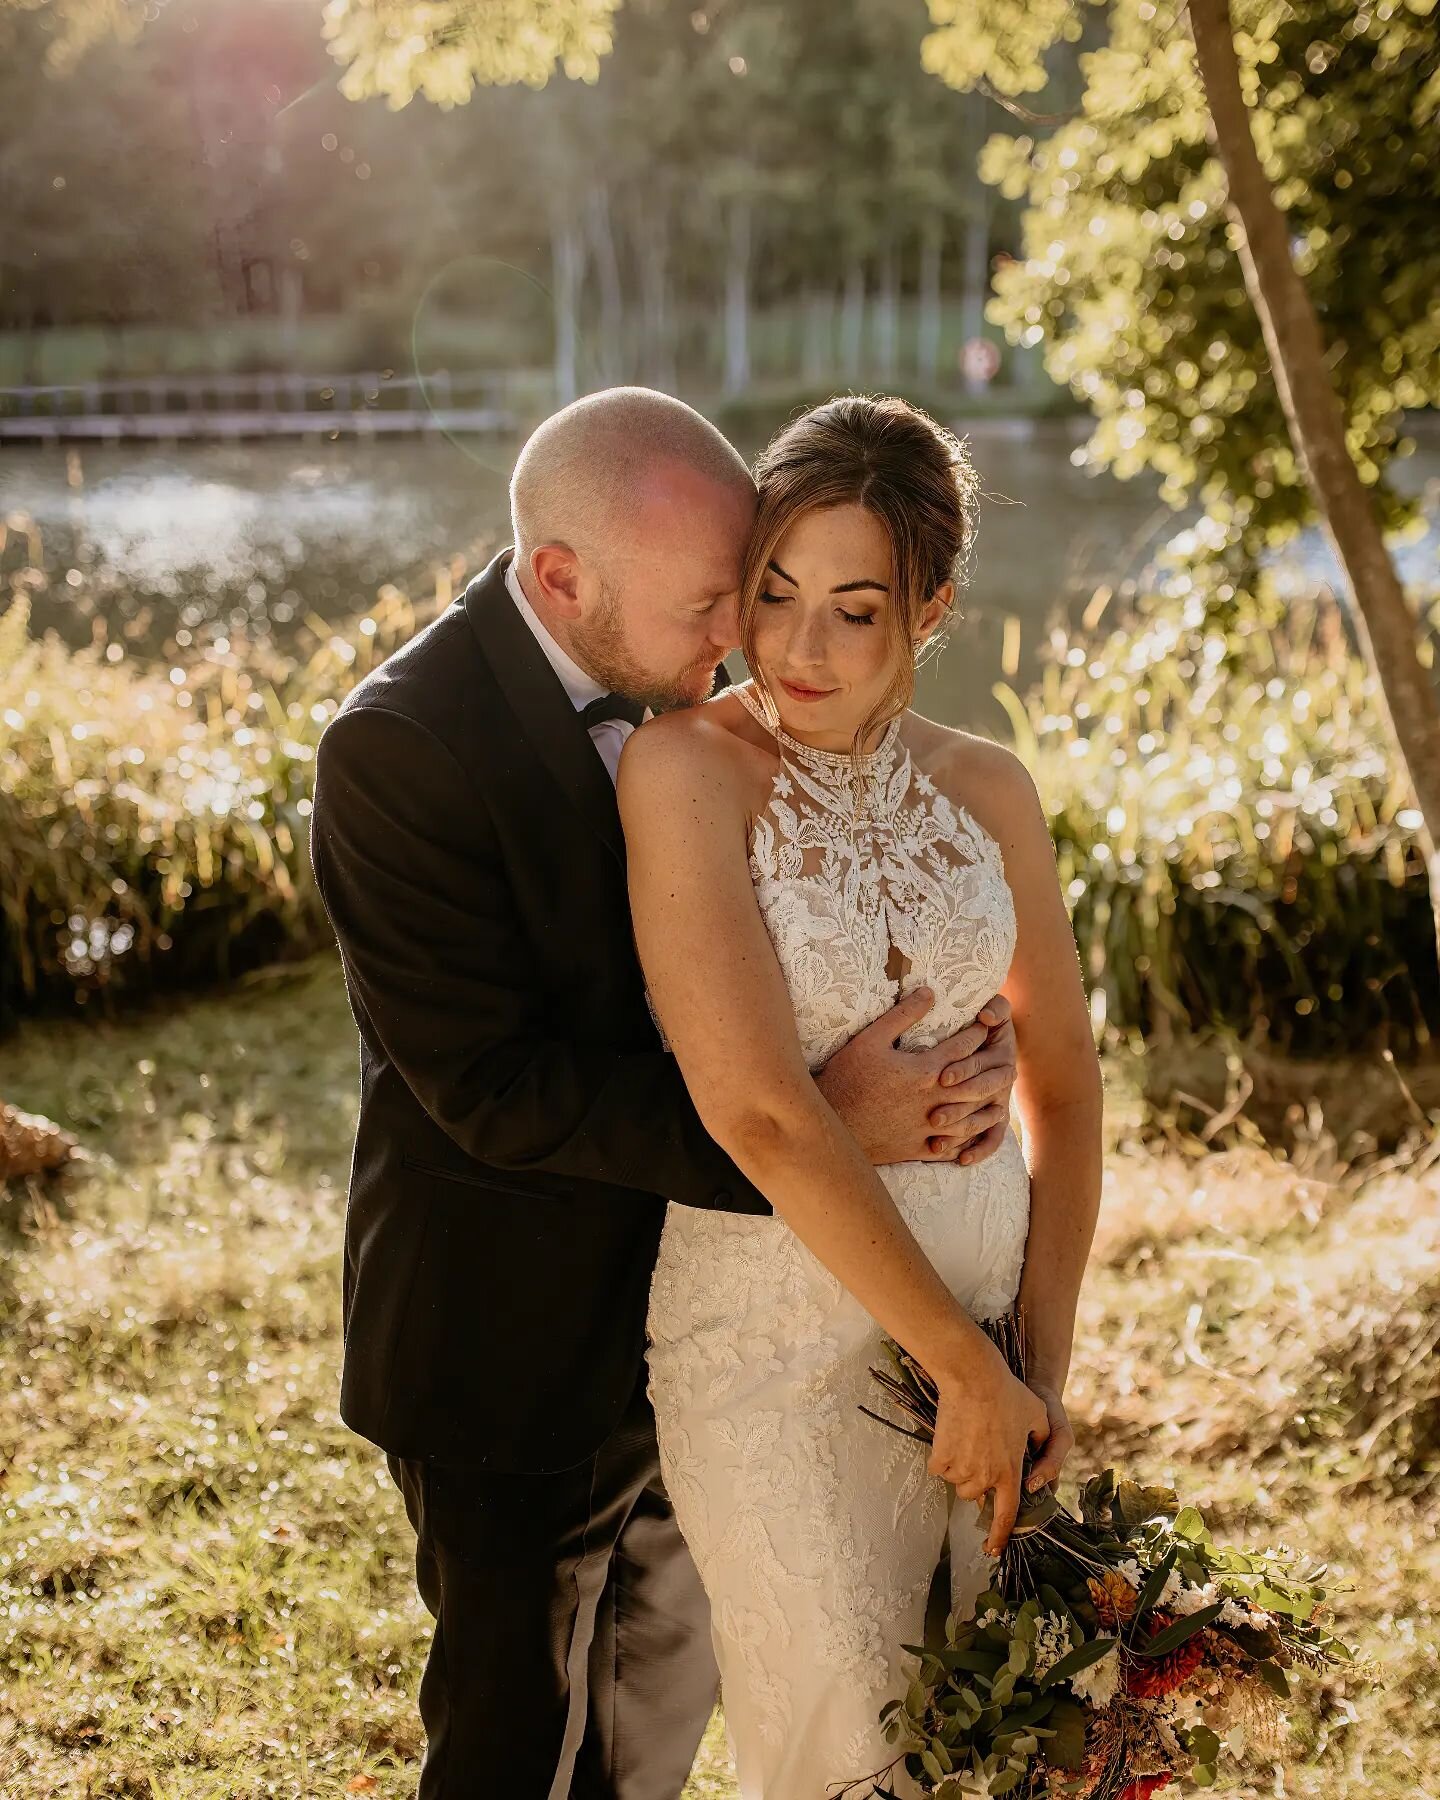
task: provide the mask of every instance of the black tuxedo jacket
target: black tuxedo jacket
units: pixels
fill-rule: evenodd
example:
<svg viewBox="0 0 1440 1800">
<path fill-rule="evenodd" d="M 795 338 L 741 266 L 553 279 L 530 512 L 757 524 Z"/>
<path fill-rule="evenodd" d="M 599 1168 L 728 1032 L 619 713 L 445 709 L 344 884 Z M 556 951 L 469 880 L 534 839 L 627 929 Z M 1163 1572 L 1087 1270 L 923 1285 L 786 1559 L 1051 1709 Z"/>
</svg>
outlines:
<svg viewBox="0 0 1440 1800">
<path fill-rule="evenodd" d="M 341 1413 L 351 1427 L 396 1456 L 467 1459 L 501 1471 L 559 1469 L 588 1457 L 618 1419 L 640 1376 L 648 1288 L 666 1202 L 765 1213 L 769 1205 L 704 1132 L 673 1059 L 660 1048 L 633 948 L 620 824 L 612 784 L 588 733 L 505 588 L 506 552 L 473 581 L 453 606 L 355 688 L 320 739 L 311 840 L 316 881 L 337 937 L 360 1039 L 361 1097 L 347 1212 L 343 1290 L 345 1344 Z"/>
</svg>

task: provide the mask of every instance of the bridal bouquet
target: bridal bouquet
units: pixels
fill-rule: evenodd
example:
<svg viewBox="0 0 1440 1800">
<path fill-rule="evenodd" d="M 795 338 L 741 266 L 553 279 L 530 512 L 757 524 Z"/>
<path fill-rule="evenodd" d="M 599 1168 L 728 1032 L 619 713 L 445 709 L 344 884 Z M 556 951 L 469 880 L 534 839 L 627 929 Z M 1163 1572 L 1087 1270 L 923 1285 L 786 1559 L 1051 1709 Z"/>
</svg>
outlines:
<svg viewBox="0 0 1440 1800">
<path fill-rule="evenodd" d="M 979 1598 L 973 1620 L 948 1619 L 943 1643 L 905 1647 L 918 1663 L 906 1695 L 890 1700 L 880 1715 L 887 1740 L 899 1748 L 894 1762 L 842 1791 L 898 1800 L 886 1783 L 900 1767 L 934 1800 L 1010 1795 L 1019 1800 L 1074 1794 L 1086 1800 L 1143 1800 L 1181 1777 L 1201 1788 L 1214 1784 L 1222 1750 L 1238 1757 L 1249 1746 L 1277 1755 L 1291 1676 L 1353 1661 L 1352 1651 L 1327 1629 L 1323 1565 L 1297 1572 L 1286 1554 L 1216 1545 L 1199 1510 L 1165 1487 L 1139 1485 L 1106 1469 L 1081 1487 L 1078 1515 L 1063 1507 L 1051 1488 L 1026 1496 L 990 1589 Z M 923 1368 L 896 1345 L 887 1345 L 891 1368 L 871 1370 L 881 1390 L 908 1425 L 865 1411 L 882 1423 L 928 1444 L 936 1416 L 936 1387 Z M 1023 1321 L 1014 1313 L 986 1326 L 1017 1374 L 1024 1372 Z"/>
</svg>

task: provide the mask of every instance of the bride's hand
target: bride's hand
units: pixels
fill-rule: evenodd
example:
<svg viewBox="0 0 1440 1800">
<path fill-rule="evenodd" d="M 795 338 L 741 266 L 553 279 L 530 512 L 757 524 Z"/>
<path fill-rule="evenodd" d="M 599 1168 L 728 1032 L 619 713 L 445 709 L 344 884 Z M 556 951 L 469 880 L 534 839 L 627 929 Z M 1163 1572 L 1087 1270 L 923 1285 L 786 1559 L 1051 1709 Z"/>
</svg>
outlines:
<svg viewBox="0 0 1440 1800">
<path fill-rule="evenodd" d="M 1014 1376 L 1000 1352 L 987 1342 L 980 1355 L 957 1375 L 936 1375 L 939 1397 L 930 1472 L 951 1482 L 960 1498 L 981 1502 L 994 1490 L 993 1517 L 984 1547 L 988 1554 L 999 1555 L 1008 1539 L 1020 1505 L 1022 1468 L 1028 1444 L 1044 1442 L 1050 1431 L 1046 1405 L 1033 1390 Z"/>
<path fill-rule="evenodd" d="M 1032 1493 L 1058 1479 L 1062 1468 L 1075 1443 L 1075 1436 L 1059 1390 L 1054 1384 L 1043 1379 L 1032 1377 L 1027 1384 L 1040 1398 L 1046 1409 L 1048 1420 L 1048 1434 L 1039 1451 L 1025 1483 L 1026 1491 Z"/>
</svg>

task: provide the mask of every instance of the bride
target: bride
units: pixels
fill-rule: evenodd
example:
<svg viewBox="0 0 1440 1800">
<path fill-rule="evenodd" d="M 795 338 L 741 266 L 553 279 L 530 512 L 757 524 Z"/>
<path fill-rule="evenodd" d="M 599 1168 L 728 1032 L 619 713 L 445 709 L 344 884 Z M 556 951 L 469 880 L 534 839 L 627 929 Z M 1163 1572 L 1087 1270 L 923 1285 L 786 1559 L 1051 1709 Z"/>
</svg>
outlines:
<svg viewBox="0 0 1440 1800">
<path fill-rule="evenodd" d="M 1025 768 L 1001 746 L 927 721 L 910 710 L 917 654 L 948 618 L 971 528 L 972 473 L 959 444 L 924 414 L 897 399 L 842 398 L 805 414 L 779 434 L 758 462 L 759 510 L 742 590 L 742 630 L 752 681 L 703 706 L 657 718 L 629 739 L 619 777 L 637 943 L 657 1015 L 708 1130 L 773 1203 L 773 1218 L 670 1206 L 650 1296 L 650 1378 L 666 1485 L 709 1596 L 726 1719 L 744 1800 L 809 1800 L 892 1759 L 876 1721 L 883 1700 L 903 1688 L 904 1643 L 919 1640 L 930 1581 L 949 1532 L 954 1605 L 968 1616 L 1015 1519 L 1026 1443 L 1036 1450 L 1031 1485 L 1055 1480 L 1073 1441 L 1063 1405 L 1078 1291 L 1099 1201 L 1100 1078 L 1076 958 L 1043 813 Z M 810 1078 L 842 1042 L 920 987 L 934 997 L 913 1041 L 935 1042 L 969 1022 L 993 992 L 1013 1005 L 1023 1146 L 1012 1132 L 990 1161 L 869 1166 Z M 861 1415 L 884 1333 L 904 1343 L 937 1378 L 940 1416 L 931 1454 Z M 998 1316 L 1018 1298 L 1027 1310 L 1029 1385 L 1017 1381 L 974 1320 Z M 994 1493 L 988 1535 L 974 1504 Z"/>
</svg>

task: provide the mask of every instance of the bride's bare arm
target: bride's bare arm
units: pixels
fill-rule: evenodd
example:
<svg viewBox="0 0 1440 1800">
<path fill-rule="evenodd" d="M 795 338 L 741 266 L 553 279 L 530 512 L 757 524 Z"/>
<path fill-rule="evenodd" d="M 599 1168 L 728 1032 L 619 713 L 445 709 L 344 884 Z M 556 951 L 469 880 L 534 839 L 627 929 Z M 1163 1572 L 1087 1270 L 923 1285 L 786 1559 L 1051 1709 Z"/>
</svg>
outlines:
<svg viewBox="0 0 1440 1800">
<path fill-rule="evenodd" d="M 1082 983 L 1074 937 L 1060 889 L 1049 829 L 1033 781 L 1021 762 L 1003 747 L 985 746 L 981 820 L 1000 843 L 1017 916 L 1017 944 L 1004 991 L 1012 1006 L 1017 1048 L 1015 1099 L 1024 1127 L 1026 1158 L 1031 1178 L 1031 1219 L 1019 1299 L 1026 1310 L 1030 1385 L 1040 1392 L 1068 1439 L 1061 1400 L 1069 1369 L 1078 1296 L 1094 1233 L 1101 1192 L 1102 1079 Z M 1048 1444 L 1031 1475 L 1038 1483 L 1052 1478 L 1070 1445 Z"/>
<path fill-rule="evenodd" d="M 898 1213 L 887 1190 L 811 1079 L 798 1040 L 792 1003 L 756 902 L 747 866 L 747 798 L 743 765 L 721 726 L 691 714 L 662 719 L 632 735 L 622 759 L 618 789 L 628 848 L 631 900 L 638 949 L 657 1012 L 705 1127 L 805 1243 L 884 1328 L 922 1359 L 941 1384 L 943 1429 L 931 1465 L 971 1498 L 997 1488 L 993 1543 L 1002 1542 L 1014 1515 L 1020 1459 L 1038 1408 L 939 1278 Z M 945 1393 L 964 1385 L 971 1404 L 944 1406 Z"/>
</svg>

